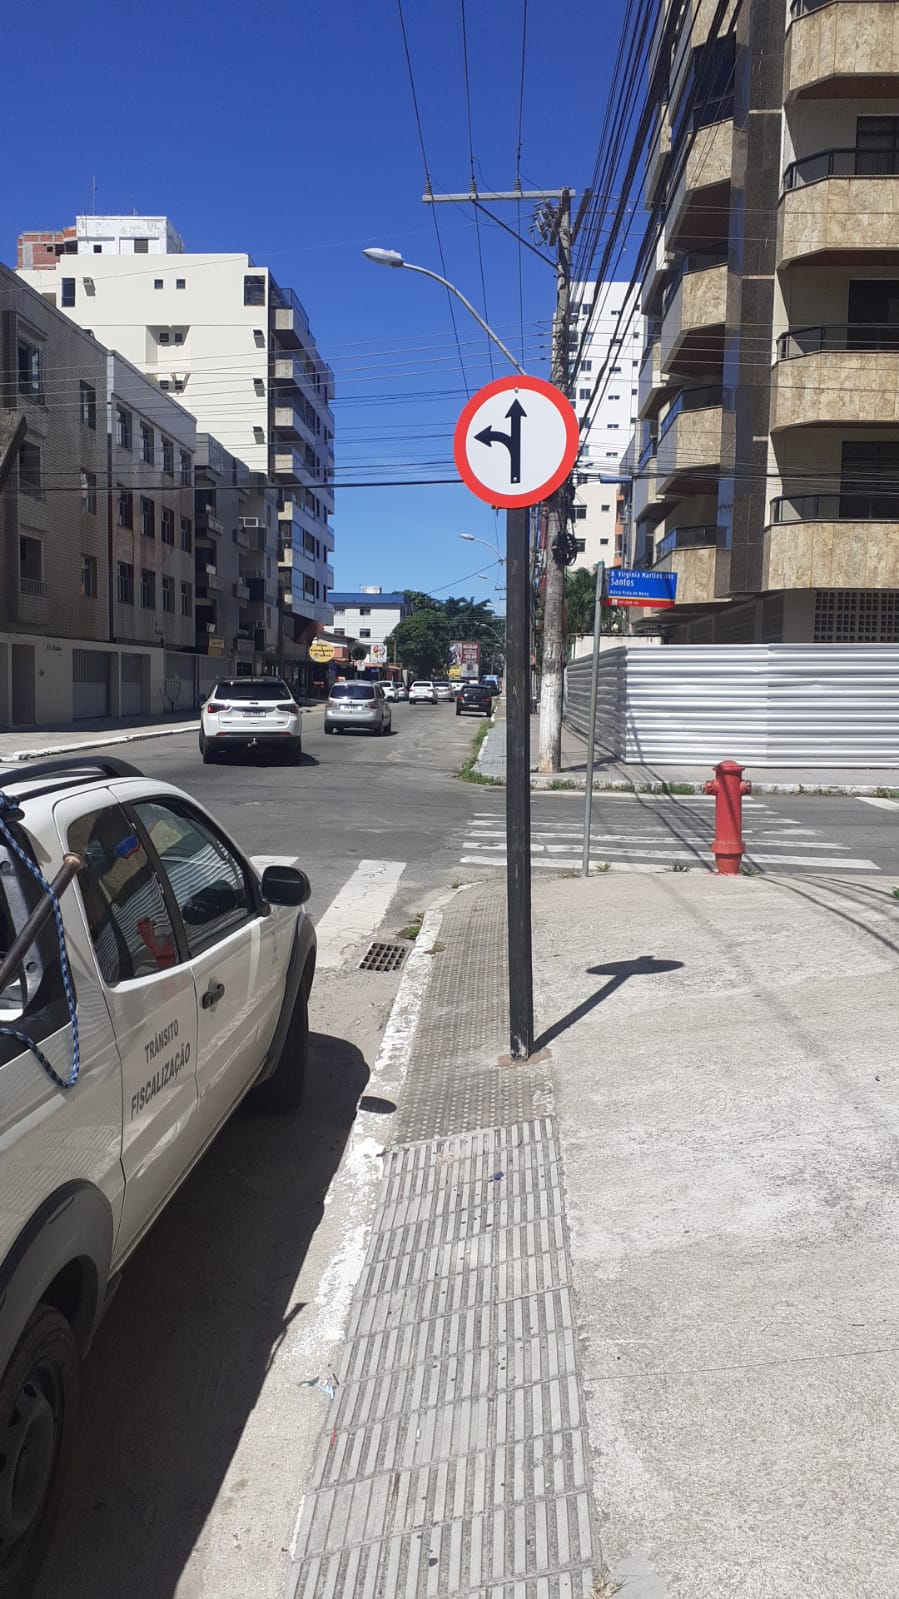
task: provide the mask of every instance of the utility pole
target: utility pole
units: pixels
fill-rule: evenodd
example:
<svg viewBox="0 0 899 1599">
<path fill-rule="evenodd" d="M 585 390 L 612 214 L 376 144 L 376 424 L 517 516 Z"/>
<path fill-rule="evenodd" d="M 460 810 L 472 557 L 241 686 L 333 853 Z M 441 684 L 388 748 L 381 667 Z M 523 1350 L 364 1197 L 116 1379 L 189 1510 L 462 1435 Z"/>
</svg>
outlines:
<svg viewBox="0 0 899 1599">
<path fill-rule="evenodd" d="M 555 493 L 548 507 L 547 549 L 544 582 L 544 621 L 538 747 L 538 771 L 556 773 L 561 769 L 561 735 L 565 653 L 564 622 L 565 580 L 564 544 L 567 533 L 567 484 Z M 582 197 L 577 219 L 572 229 L 571 204 L 575 192 L 571 189 L 493 192 L 479 191 L 473 186 L 468 192 L 435 195 L 429 187 L 422 197 L 425 203 L 471 203 L 491 216 L 484 203 L 538 200 L 544 202 L 535 219 L 544 241 L 555 245 L 556 303 L 553 325 L 551 380 L 569 399 L 569 348 L 571 257 L 572 242 L 591 197 L 588 190 Z M 526 240 L 519 241 L 552 267 L 552 262 Z"/>
<path fill-rule="evenodd" d="M 563 485 L 549 501 L 543 595 L 543 639 L 537 768 L 540 773 L 558 772 L 561 767 L 561 734 L 565 656 L 564 616 L 566 564 L 562 558 L 562 545 L 567 529 L 567 485 Z M 554 215 L 552 229 L 557 249 L 556 268 L 556 305 L 553 326 L 551 380 L 567 397 L 569 386 L 569 349 L 571 254 L 571 194 L 566 190 Z"/>
</svg>

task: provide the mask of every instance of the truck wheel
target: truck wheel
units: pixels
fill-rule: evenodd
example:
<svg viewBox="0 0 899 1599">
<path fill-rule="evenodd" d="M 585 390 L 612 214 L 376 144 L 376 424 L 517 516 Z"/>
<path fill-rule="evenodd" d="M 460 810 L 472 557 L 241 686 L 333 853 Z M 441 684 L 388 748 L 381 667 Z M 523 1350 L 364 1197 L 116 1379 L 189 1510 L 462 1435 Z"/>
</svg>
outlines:
<svg viewBox="0 0 899 1599">
<path fill-rule="evenodd" d="M 58 1511 L 75 1430 L 79 1380 L 78 1353 L 70 1325 L 58 1310 L 41 1304 L 26 1327 L 0 1382 L 0 1593 L 3 1599 L 29 1599 Z"/>
<path fill-rule="evenodd" d="M 308 998 L 304 979 L 300 985 L 282 1051 L 274 1074 L 256 1089 L 256 1099 L 261 1109 L 274 1113 L 285 1113 L 297 1108 L 302 1101 L 308 1057 L 309 1038 L 308 1015 Z"/>
</svg>

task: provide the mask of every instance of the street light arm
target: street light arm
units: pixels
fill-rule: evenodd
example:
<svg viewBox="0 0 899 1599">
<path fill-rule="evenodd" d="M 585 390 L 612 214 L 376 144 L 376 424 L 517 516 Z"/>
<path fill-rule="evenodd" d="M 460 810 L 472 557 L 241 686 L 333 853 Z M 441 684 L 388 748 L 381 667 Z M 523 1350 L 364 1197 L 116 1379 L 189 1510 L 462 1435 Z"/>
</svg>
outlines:
<svg viewBox="0 0 899 1599">
<path fill-rule="evenodd" d="M 459 535 L 460 538 L 469 542 L 478 542 L 490 550 L 496 555 L 497 563 L 501 565 L 505 564 L 505 557 L 500 554 L 497 546 L 476 536 L 464 533 Z"/>
<path fill-rule="evenodd" d="M 506 347 L 460 290 L 447 279 L 429 269 L 403 261 L 402 265 L 407 270 L 428 276 L 441 284 L 461 302 L 503 354 L 517 372 L 525 376 L 525 371 Z"/>
</svg>

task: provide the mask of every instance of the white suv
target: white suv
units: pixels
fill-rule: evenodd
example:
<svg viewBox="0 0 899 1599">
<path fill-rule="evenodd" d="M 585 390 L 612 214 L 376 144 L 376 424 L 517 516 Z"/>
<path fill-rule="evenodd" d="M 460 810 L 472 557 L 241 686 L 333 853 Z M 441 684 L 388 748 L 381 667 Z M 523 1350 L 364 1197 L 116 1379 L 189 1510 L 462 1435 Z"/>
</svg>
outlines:
<svg viewBox="0 0 899 1599">
<path fill-rule="evenodd" d="M 409 704 L 424 703 L 437 704 L 437 693 L 433 683 L 425 680 L 413 682 L 409 691 Z"/>
<path fill-rule="evenodd" d="M 269 677 L 253 678 L 245 677 L 217 681 L 202 707 L 199 746 L 204 763 L 213 763 L 228 749 L 270 748 L 282 750 L 295 765 L 302 759 L 301 711 L 288 687 L 281 679 Z"/>
<path fill-rule="evenodd" d="M 111 1280 L 251 1086 L 272 1110 L 291 1110 L 301 1100 L 308 1045 L 308 997 L 315 970 L 316 935 L 302 907 L 310 892 L 307 875 L 286 863 L 251 861 L 202 808 L 177 788 L 147 778 L 121 760 L 80 758 L 0 770 L 0 1466 L 0 1596 L 21 1599 L 29 1594 L 63 1489 L 75 1424 L 79 1363 L 101 1318 Z"/>
</svg>

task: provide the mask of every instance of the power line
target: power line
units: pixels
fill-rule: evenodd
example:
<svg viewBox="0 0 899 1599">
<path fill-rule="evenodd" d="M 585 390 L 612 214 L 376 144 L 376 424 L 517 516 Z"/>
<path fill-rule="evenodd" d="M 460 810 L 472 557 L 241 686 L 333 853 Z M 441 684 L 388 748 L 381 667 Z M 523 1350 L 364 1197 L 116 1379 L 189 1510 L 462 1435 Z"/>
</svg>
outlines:
<svg viewBox="0 0 899 1599">
<path fill-rule="evenodd" d="M 468 47 L 465 6 L 465 0 L 460 0 L 460 13 L 462 40 L 465 96 L 471 190 L 476 193 L 477 185 L 474 154 Z M 478 261 L 485 321 L 490 322 L 487 299 L 479 209 L 475 207 L 474 213 Z M 491 378 L 495 377 L 492 343 L 488 337 L 487 341 Z"/>
</svg>

